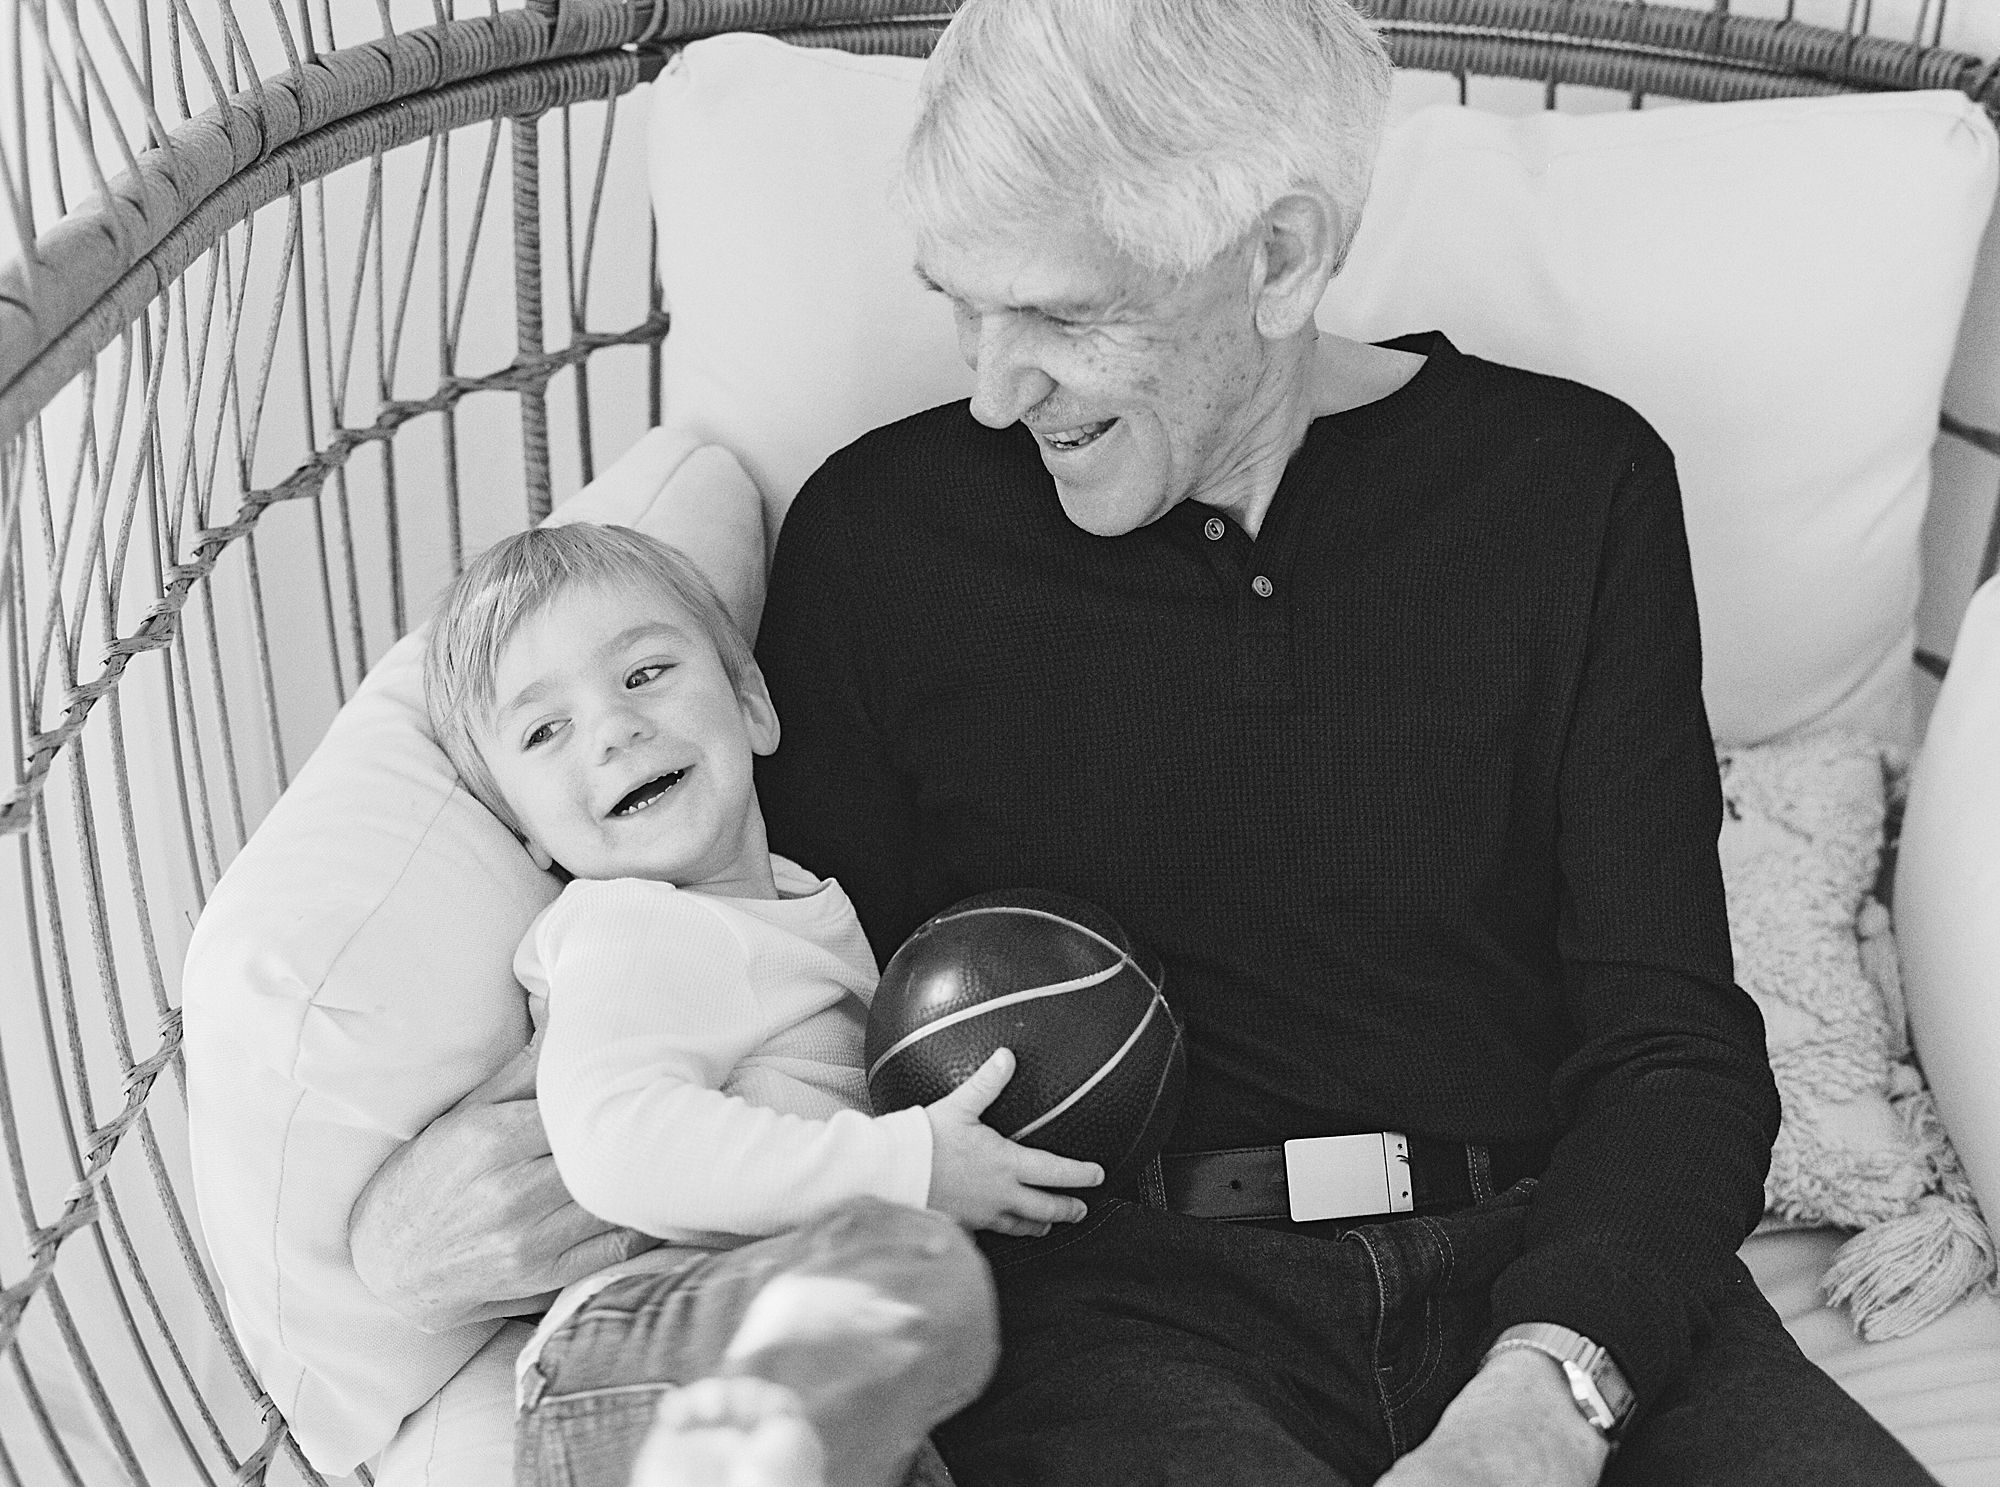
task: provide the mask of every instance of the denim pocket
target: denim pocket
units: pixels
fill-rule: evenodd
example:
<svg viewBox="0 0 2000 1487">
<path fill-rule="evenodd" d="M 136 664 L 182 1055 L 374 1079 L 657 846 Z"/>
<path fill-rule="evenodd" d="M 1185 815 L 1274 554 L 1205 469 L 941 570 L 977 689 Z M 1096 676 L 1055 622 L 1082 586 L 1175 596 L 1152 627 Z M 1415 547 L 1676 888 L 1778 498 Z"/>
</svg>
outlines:
<svg viewBox="0 0 2000 1487">
<path fill-rule="evenodd" d="M 519 1415 L 516 1425 L 516 1487 L 627 1487 L 636 1459 L 653 1422 L 659 1398 L 672 1385 L 650 1384 L 592 1390 L 572 1395 L 546 1395 Z"/>
</svg>

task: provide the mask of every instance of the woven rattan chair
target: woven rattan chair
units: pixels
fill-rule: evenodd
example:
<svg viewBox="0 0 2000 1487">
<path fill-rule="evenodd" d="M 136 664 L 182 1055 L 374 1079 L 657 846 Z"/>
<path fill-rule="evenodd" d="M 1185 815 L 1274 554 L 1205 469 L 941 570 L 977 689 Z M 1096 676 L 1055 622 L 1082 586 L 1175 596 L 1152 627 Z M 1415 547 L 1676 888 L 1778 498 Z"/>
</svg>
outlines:
<svg viewBox="0 0 2000 1487">
<path fill-rule="evenodd" d="M 371 663 L 410 623 L 468 550 L 548 508 L 661 419 L 659 345 L 670 329 L 640 250 L 649 223 L 626 99 L 685 42 L 724 30 L 767 30 L 806 45 L 921 54 L 941 29 L 943 0 L 535 0 L 511 10 L 472 0 L 360 5 L 327 0 L 0 0 L 0 197 L 8 209 L 0 273 L 0 662 L 11 770 L 0 778 L 0 1126 L 14 1244 L 0 1248 L 0 1484 L 318 1481 L 235 1346 L 188 1207 L 178 964 L 207 892 Z M 1834 0 L 1816 25 L 1777 0 L 1760 16 L 1613 0 L 1379 0 L 1373 7 L 1400 65 L 1456 76 L 1462 99 L 1488 77 L 1530 80 L 1558 107 L 1578 88 L 1706 101 L 1942 86 L 2000 110 L 2000 65 L 1951 49 L 1945 0 L 1910 0 L 1895 36 L 1871 26 L 1868 0 Z M 2000 457 L 2000 431 L 1945 417 L 1947 445 Z M 1965 589 L 1996 566 L 1990 536 L 1954 581 Z"/>
</svg>

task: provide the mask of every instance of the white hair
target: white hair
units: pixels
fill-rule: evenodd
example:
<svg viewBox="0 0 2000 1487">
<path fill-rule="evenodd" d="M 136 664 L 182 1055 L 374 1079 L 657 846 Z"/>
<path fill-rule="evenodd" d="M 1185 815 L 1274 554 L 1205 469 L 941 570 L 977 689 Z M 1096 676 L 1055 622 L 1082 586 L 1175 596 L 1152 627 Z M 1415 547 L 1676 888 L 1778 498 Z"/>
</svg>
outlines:
<svg viewBox="0 0 2000 1487">
<path fill-rule="evenodd" d="M 1180 276 L 1203 266 L 1232 244 L 1283 194 L 1302 188 L 1322 191 L 1339 212 L 1337 258 L 1344 259 L 1367 194 L 1392 68 L 1379 36 L 1345 0 L 966 0 L 938 43 L 922 80 L 918 119 L 908 145 L 900 195 L 920 237 L 973 242 L 997 232 L 1026 232 L 1061 209 L 1087 211 L 1117 249 L 1149 269 Z"/>
</svg>

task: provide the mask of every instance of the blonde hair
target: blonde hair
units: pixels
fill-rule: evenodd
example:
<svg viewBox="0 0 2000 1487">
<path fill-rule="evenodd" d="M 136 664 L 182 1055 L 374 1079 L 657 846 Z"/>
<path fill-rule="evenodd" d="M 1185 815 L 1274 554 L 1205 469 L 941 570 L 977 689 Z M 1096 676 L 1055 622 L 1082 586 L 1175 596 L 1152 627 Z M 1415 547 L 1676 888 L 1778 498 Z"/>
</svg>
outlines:
<svg viewBox="0 0 2000 1487">
<path fill-rule="evenodd" d="M 1303 186 L 1322 190 L 1339 211 L 1338 258 L 1343 261 L 1367 196 L 1392 67 L 1379 36 L 1345 0 L 967 0 L 941 37 L 921 82 L 918 119 L 907 147 L 899 197 L 920 236 L 965 242 L 1047 221 L 1052 205 L 1085 211 L 1124 255 L 1154 271 L 1181 276 L 1210 263 L 1280 197 Z"/>
<path fill-rule="evenodd" d="M 681 551 L 659 540 L 626 527 L 578 522 L 532 528 L 504 539 L 471 563 L 446 590 L 433 618 L 424 656 L 423 678 L 426 707 L 435 737 L 468 790 L 518 836 L 522 830 L 483 759 L 474 731 L 489 721 L 494 707 L 497 670 L 505 647 L 522 624 L 544 610 L 557 597 L 578 585 L 629 582 L 651 586 L 689 614 L 712 642 L 731 684 L 740 692 L 756 670 L 753 653 L 705 576 Z"/>
</svg>

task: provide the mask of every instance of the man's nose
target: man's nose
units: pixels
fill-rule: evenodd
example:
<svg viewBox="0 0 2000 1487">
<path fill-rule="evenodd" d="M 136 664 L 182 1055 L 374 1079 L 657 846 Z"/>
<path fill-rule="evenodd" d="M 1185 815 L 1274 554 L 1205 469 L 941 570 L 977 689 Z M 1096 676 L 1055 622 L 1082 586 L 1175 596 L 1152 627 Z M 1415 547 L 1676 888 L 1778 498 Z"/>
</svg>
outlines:
<svg viewBox="0 0 2000 1487">
<path fill-rule="evenodd" d="M 984 425 L 997 429 L 1009 427 L 1054 391 L 1055 383 L 1036 358 L 1033 333 L 1020 311 L 1003 311 L 981 315 L 961 328 L 961 351 L 976 377 L 970 408 L 972 415 Z"/>
</svg>

